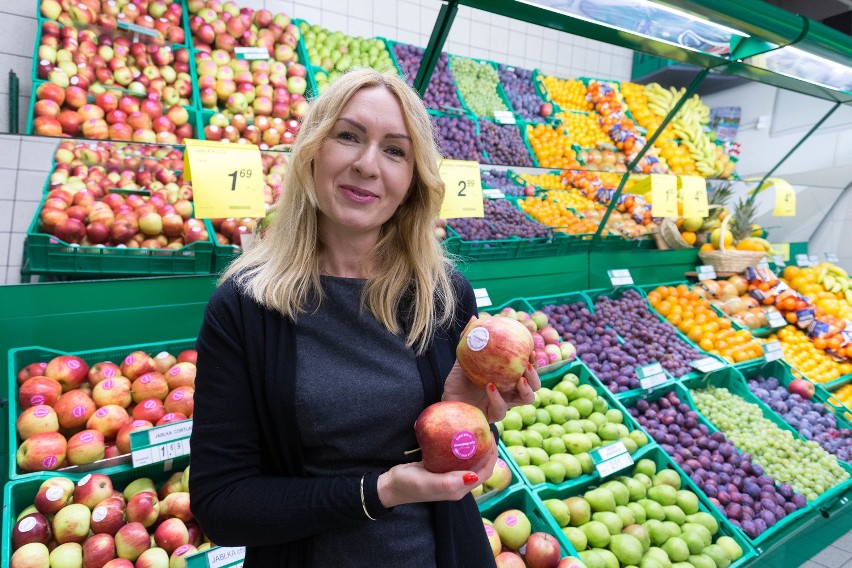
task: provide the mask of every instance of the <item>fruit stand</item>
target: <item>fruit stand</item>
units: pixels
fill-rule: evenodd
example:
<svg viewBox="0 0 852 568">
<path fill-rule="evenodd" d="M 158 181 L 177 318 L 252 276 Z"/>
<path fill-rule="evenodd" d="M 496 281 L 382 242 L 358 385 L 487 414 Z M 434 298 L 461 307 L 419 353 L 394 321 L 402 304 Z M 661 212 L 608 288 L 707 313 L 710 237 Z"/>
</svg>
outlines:
<svg viewBox="0 0 852 568">
<path fill-rule="evenodd" d="M 850 41 L 792 14 L 723 0 L 711 9 L 690 1 L 677 2 L 689 13 L 727 25 L 726 52 L 672 45 L 656 30 L 639 32 L 607 12 L 596 19 L 551 10 L 543 3 L 452 1 L 443 5 L 428 46 L 422 48 L 386 38 L 356 38 L 278 13 L 201 0 L 157 2 L 165 21 L 145 34 L 121 17 L 103 20 L 85 3 L 74 10 L 43 0 L 36 41 L 28 132 L 48 136 L 78 136 L 88 141 L 60 141 L 26 240 L 23 276 L 43 283 L 0 287 L 0 353 L 5 354 L 0 372 L 0 453 L 5 491 L 0 565 L 15 568 L 30 555 L 55 565 L 111 552 L 145 565 L 208 566 L 232 566 L 240 550 L 217 547 L 204 536 L 189 511 L 188 467 L 194 379 L 193 344 L 218 275 L 271 220 L 252 218 L 194 219 L 192 182 L 184 172 L 185 138 L 255 144 L 260 148 L 265 208 L 276 202 L 288 165 L 287 147 L 296 137 L 309 100 L 354 65 L 396 72 L 422 93 L 445 157 L 480 162 L 484 218 L 436 220 L 436 234 L 478 294 L 481 322 L 509 319 L 529 330 L 543 386 L 533 404 L 514 408 L 498 423 L 500 460 L 493 476 L 474 492 L 494 556 L 532 566 L 568 566 L 780 566 L 817 553 L 852 526 L 852 323 L 852 279 L 834 262 L 792 262 L 808 252 L 806 243 L 788 243 L 783 255 L 755 222 L 754 198 L 800 142 L 754 186 L 737 178 L 736 153 L 715 142 L 706 105 L 695 93 L 712 69 L 836 102 L 808 135 L 851 98 L 849 85 L 827 88 L 818 76 L 782 74 L 773 54 L 799 42 L 848 65 Z M 565 78 L 441 51 L 459 4 L 699 66 L 691 85 L 679 89 L 585 77 Z M 660 215 L 656 179 L 674 177 L 674 215 Z M 708 210 L 688 214 L 689 178 L 697 179 Z M 57 46 L 73 45 L 71 60 L 105 70 L 73 73 Z M 104 64 L 116 51 L 127 53 L 127 67 Z M 172 436 L 166 445 L 148 440 L 148 429 Z M 745 264 L 728 275 L 732 258 Z"/>
</svg>

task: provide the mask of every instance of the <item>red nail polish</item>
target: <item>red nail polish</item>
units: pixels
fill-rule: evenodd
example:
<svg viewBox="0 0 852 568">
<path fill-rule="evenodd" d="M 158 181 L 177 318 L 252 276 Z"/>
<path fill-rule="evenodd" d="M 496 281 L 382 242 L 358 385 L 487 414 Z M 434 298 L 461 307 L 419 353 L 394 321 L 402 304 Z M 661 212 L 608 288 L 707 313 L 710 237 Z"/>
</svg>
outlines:
<svg viewBox="0 0 852 568">
<path fill-rule="evenodd" d="M 477 474 L 473 473 L 468 473 L 464 475 L 463 480 L 466 486 L 467 485 L 477 483 L 479 479 Z"/>
<path fill-rule="evenodd" d="M 527 379 L 524 376 L 522 379 L 522 383 L 524 387 L 529 387 Z"/>
<path fill-rule="evenodd" d="M 496 387 L 493 383 L 489 383 L 487 387 L 490 393 L 491 392 L 496 392 Z"/>
<path fill-rule="evenodd" d="M 534 371 L 532 370 L 534 369 L 532 363 L 528 363 L 527 369 L 530 371 Z"/>
</svg>

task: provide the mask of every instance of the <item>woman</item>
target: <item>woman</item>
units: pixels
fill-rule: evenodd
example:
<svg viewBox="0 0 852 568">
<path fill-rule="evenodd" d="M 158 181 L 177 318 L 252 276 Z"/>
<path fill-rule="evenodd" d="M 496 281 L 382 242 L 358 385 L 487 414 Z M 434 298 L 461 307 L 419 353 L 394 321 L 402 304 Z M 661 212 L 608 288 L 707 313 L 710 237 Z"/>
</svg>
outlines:
<svg viewBox="0 0 852 568">
<path fill-rule="evenodd" d="M 311 106 L 293 150 L 291 167 L 267 234 L 228 269 L 210 302 L 198 340 L 198 369 L 191 465 L 192 509 L 204 532 L 218 545 L 248 546 L 245 567 L 383 566 L 480 568 L 495 564 L 470 490 L 489 477 L 496 459 L 496 446 L 480 470 L 433 474 L 405 452 L 417 447 L 412 425 L 424 407 L 440 400 L 461 400 L 479 406 L 492 422 L 501 419 L 510 405 L 530 403 L 541 383 L 532 367 L 519 379 L 517 391 L 503 396 L 491 385 L 484 390 L 470 382 L 455 363 L 455 349 L 464 326 L 477 311 L 471 285 L 450 267 L 433 235 L 443 195 L 430 121 L 418 96 L 400 78 L 361 69 L 344 75 Z"/>
</svg>

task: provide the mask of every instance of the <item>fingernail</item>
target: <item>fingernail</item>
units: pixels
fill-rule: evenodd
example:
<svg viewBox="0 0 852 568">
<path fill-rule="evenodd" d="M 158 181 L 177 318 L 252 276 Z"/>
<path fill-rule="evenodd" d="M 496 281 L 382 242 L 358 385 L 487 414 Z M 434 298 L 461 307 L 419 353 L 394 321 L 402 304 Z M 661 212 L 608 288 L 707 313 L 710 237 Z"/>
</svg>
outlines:
<svg viewBox="0 0 852 568">
<path fill-rule="evenodd" d="M 489 383 L 487 387 L 488 391 L 494 393 L 492 392 L 496 392 L 496 387 L 493 383 Z"/>
<path fill-rule="evenodd" d="M 532 363 L 528 363 L 527 368 L 529 371 L 533 371 L 534 369 Z"/>
<path fill-rule="evenodd" d="M 522 377 L 522 385 L 525 387 L 529 387 L 527 379 L 524 377 Z"/>
<path fill-rule="evenodd" d="M 466 486 L 467 485 L 477 483 L 479 479 L 477 474 L 473 473 L 468 473 L 464 475 L 463 480 Z"/>
</svg>

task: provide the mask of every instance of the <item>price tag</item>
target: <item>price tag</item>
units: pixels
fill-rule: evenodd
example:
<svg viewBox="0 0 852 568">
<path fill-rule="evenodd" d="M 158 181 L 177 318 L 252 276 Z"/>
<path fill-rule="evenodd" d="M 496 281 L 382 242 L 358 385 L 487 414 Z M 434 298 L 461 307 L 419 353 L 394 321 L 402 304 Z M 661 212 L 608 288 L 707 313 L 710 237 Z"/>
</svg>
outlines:
<svg viewBox="0 0 852 568">
<path fill-rule="evenodd" d="M 190 454 L 190 440 L 193 424 L 192 420 L 185 420 L 178 422 L 172 423 L 150 429 L 131 432 L 131 455 L 133 467 L 138 467 L 149 464 L 162 462 L 167 460 Z"/>
<path fill-rule="evenodd" d="M 810 267 L 810 259 L 808 255 L 804 254 L 796 254 L 795 257 L 796 265 L 799 267 Z"/>
<path fill-rule="evenodd" d="M 830 252 L 829 252 L 824 253 L 824 254 L 826 261 L 831 263 L 835 263 L 839 262 L 839 259 L 836 253 Z"/>
<path fill-rule="evenodd" d="M 772 341 L 763 345 L 764 357 L 769 362 L 777 360 L 783 358 L 783 353 L 780 342 L 776 340 Z"/>
<path fill-rule="evenodd" d="M 474 290 L 477 308 L 492 306 L 492 302 L 486 288 L 478 288 Z"/>
<path fill-rule="evenodd" d="M 265 60 L 270 59 L 270 55 L 268 49 L 264 47 L 235 47 L 234 51 L 237 59 L 250 60 L 256 60 L 260 59 Z"/>
<path fill-rule="evenodd" d="M 763 189 L 771 186 L 775 186 L 775 206 L 773 216 L 796 216 L 796 196 L 794 188 L 787 182 L 781 179 L 775 178 L 771 178 L 768 183 Z"/>
<path fill-rule="evenodd" d="M 668 380 L 668 376 L 662 367 L 660 363 L 654 363 L 639 367 L 635 370 L 639 379 L 641 388 L 646 390 L 658 385 L 664 383 Z"/>
<path fill-rule="evenodd" d="M 785 267 L 786 265 L 783 255 L 773 255 L 773 261 L 777 268 L 778 267 Z"/>
<path fill-rule="evenodd" d="M 699 281 L 711 280 L 715 280 L 717 276 L 715 270 L 715 268 L 711 265 L 701 265 L 697 267 L 697 275 Z"/>
<path fill-rule="evenodd" d="M 483 189 L 483 195 L 490 199 L 501 199 L 505 198 L 505 194 L 501 190 L 497 189 Z"/>
<path fill-rule="evenodd" d="M 655 174 L 650 176 L 651 180 L 652 217 L 661 217 L 676 218 L 679 217 L 677 203 L 677 177 L 672 175 L 663 175 Z"/>
<path fill-rule="evenodd" d="M 616 287 L 626 285 L 632 285 L 634 282 L 630 273 L 628 269 L 620 269 L 616 270 L 608 270 L 607 272 L 613 286 Z"/>
<path fill-rule="evenodd" d="M 709 216 L 709 207 L 705 179 L 697 176 L 681 176 L 679 179 L 681 184 L 683 203 L 683 217 L 690 218 L 702 219 Z"/>
<path fill-rule="evenodd" d="M 184 157 L 184 178 L 192 183 L 196 218 L 249 217 L 263 217 L 265 212 L 263 189 L 263 171 L 260 152 L 258 146 L 246 144 L 235 144 L 187 139 Z"/>
<path fill-rule="evenodd" d="M 777 328 L 784 327 L 788 324 L 784 317 L 779 311 L 775 310 L 771 310 L 767 312 L 767 317 L 768 325 L 772 328 Z"/>
<path fill-rule="evenodd" d="M 724 367 L 725 365 L 719 360 L 712 357 L 705 357 L 691 362 L 690 365 L 701 373 L 708 373 Z"/>
<path fill-rule="evenodd" d="M 618 441 L 590 452 L 590 456 L 601 478 L 604 478 L 633 464 L 633 460 L 623 443 L 624 442 Z"/>
<path fill-rule="evenodd" d="M 447 219 L 471 217 L 484 218 L 483 195 L 481 185 L 481 176 L 478 161 L 442 160 L 439 164 L 440 175 L 445 184 L 445 192 L 440 214 L 440 218 Z"/>
<path fill-rule="evenodd" d="M 203 552 L 186 557 L 186 562 L 187 568 L 237 568 L 243 566 L 245 555 L 245 547 L 229 547 L 215 546 Z"/>
<path fill-rule="evenodd" d="M 816 266 L 821 263 L 820 262 L 818 255 L 814 254 L 810 254 L 812 255 L 809 255 L 810 266 Z"/>
<path fill-rule="evenodd" d="M 500 124 L 515 124 L 516 122 L 514 115 L 511 111 L 495 110 L 494 109 L 493 114 L 496 122 Z"/>
<path fill-rule="evenodd" d="M 762 269 L 764 271 L 768 273 L 772 273 L 770 271 L 768 259 L 765 257 L 758 262 L 757 267 L 758 269 Z"/>
</svg>

